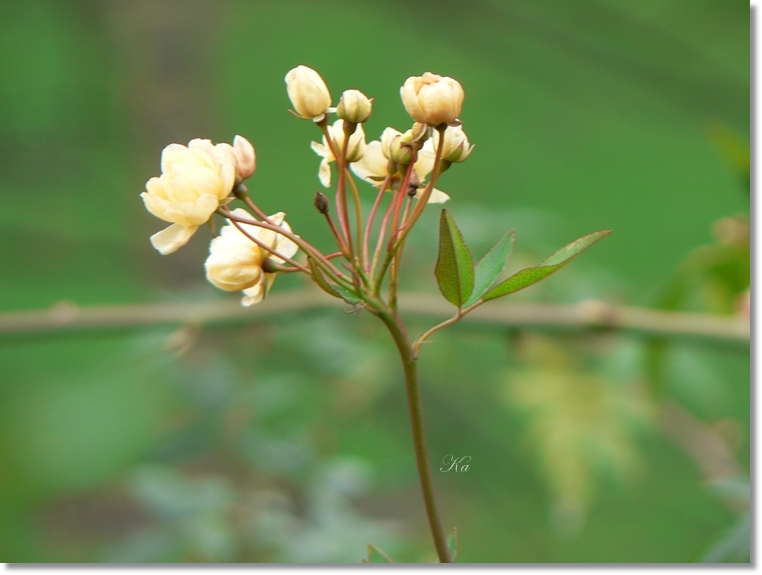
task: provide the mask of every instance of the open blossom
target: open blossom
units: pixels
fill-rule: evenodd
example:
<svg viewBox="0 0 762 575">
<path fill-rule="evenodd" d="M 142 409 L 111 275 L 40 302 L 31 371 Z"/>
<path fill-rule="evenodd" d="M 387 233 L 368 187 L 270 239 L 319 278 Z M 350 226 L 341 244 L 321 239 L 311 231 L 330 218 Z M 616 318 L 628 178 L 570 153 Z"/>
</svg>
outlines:
<svg viewBox="0 0 762 575">
<path fill-rule="evenodd" d="M 409 77 L 401 88 L 400 92 L 403 103 L 407 111 L 415 121 L 434 126 L 451 122 L 457 119 L 460 114 L 464 97 L 464 91 L 459 82 L 449 77 L 444 77 L 427 72 L 420 76 Z"/>
<path fill-rule="evenodd" d="M 450 162 L 463 162 L 471 153 L 474 147 L 470 145 L 467 137 L 461 126 L 448 126 L 445 132 L 442 158 Z M 432 146 L 433 150 L 437 150 L 439 143 L 439 132 L 435 129 L 432 134 Z"/>
<path fill-rule="evenodd" d="M 218 207 L 220 202 L 230 194 L 236 179 L 236 158 L 229 144 L 214 145 L 207 139 L 193 139 L 188 145 L 170 144 L 163 150 L 161 160 L 162 176 L 151 178 L 146 185 L 146 191 L 141 194 L 148 211 L 161 219 L 173 224 L 150 237 L 151 243 L 162 254 L 169 254 L 186 244 L 198 227 L 208 221 Z"/>
<path fill-rule="evenodd" d="M 325 187 L 330 187 L 331 175 L 330 163 L 336 160 L 324 137 L 322 143 L 311 141 L 311 147 L 317 154 L 323 158 L 321 162 L 318 175 L 321 182 Z M 365 135 L 362 125 L 358 124 L 354 133 L 349 137 L 347 145 L 347 161 L 351 163 L 360 160 L 363 156 L 366 146 L 365 139 Z M 332 125 L 327 128 L 338 152 L 343 148 L 346 135 L 344 131 L 344 120 L 339 119 Z"/>
<path fill-rule="evenodd" d="M 331 98 L 330 93 L 324 81 L 318 72 L 306 66 L 301 65 L 288 72 L 285 78 L 288 95 L 297 113 L 305 119 L 320 119 L 327 111 L 331 104 Z"/>
<path fill-rule="evenodd" d="M 267 260 L 282 264 L 284 260 L 263 249 L 238 229 L 236 225 L 228 220 L 228 224 L 222 227 L 220 235 L 212 240 L 210 247 L 210 254 L 205 263 L 206 274 L 209 281 L 218 288 L 228 291 L 243 291 L 242 305 L 248 306 L 261 301 L 266 295 L 274 281 L 276 273 L 264 271 L 263 266 Z M 283 235 L 267 229 L 247 224 L 239 224 L 248 235 L 257 239 L 263 244 L 287 258 L 294 257 L 299 247 L 291 240 Z M 269 217 L 273 223 L 290 232 L 292 228 L 284 221 L 285 215 L 282 211 Z M 252 218 L 249 213 L 240 208 L 233 211 L 234 215 L 244 218 Z"/>
<path fill-rule="evenodd" d="M 393 162 L 389 161 L 384 153 L 382 141 L 375 140 L 368 143 L 362 159 L 351 165 L 351 169 L 356 175 L 377 188 L 381 188 L 385 179 L 390 176 L 401 184 L 402 175 L 398 173 L 389 174 L 390 165 L 394 166 Z M 420 196 L 425 186 L 425 178 L 432 172 L 435 159 L 435 154 L 430 140 L 427 140 L 418 154 L 418 158 L 413 166 L 415 173 L 420 184 L 416 197 Z M 434 187 L 427 203 L 445 203 L 450 196 Z M 393 185 L 389 185 L 387 189 L 392 190 Z"/>
</svg>

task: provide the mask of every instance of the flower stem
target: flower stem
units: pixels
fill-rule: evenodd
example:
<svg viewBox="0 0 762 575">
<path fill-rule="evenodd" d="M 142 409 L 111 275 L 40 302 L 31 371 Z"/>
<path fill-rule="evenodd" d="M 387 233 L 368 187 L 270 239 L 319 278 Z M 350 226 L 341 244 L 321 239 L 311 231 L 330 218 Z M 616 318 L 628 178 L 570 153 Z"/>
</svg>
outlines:
<svg viewBox="0 0 762 575">
<path fill-rule="evenodd" d="M 346 279 L 340 271 L 329 261 L 325 257 L 319 250 L 304 240 L 300 237 L 277 225 L 256 220 L 249 218 L 240 217 L 230 211 L 225 207 L 220 207 L 216 212 L 231 221 L 263 228 L 273 231 L 286 237 L 298 245 L 304 252 L 312 257 L 316 260 L 323 271 L 337 283 L 342 284 L 342 280 L 346 281 Z"/>
<path fill-rule="evenodd" d="M 420 197 L 412 213 L 404 230 L 401 230 L 397 239 L 397 245 L 402 245 L 410 231 L 420 217 L 426 207 L 435 184 L 440 174 L 440 170 L 442 163 L 442 156 L 444 147 L 446 124 L 436 128 L 439 132 L 439 144 L 436 152 L 435 161 L 429 181 Z M 391 252 L 396 251 L 392 247 Z"/>
<path fill-rule="evenodd" d="M 405 375 L 408 405 L 412 431 L 415 454 L 424 502 L 431 531 L 439 559 L 441 563 L 451 563 L 452 561 L 446 541 L 446 537 L 435 499 L 427 445 L 423 420 L 417 370 L 417 363 L 413 353 L 412 346 L 403 324 L 395 312 L 384 310 L 377 314 L 388 328 L 395 342 L 401 358 Z"/>
<path fill-rule="evenodd" d="M 363 249 L 364 261 L 366 268 L 366 270 L 370 275 L 371 271 L 369 253 L 369 238 L 371 234 L 374 219 L 380 204 L 386 191 L 387 186 L 390 180 L 389 175 L 384 179 L 367 221 L 363 242 Z"/>
</svg>

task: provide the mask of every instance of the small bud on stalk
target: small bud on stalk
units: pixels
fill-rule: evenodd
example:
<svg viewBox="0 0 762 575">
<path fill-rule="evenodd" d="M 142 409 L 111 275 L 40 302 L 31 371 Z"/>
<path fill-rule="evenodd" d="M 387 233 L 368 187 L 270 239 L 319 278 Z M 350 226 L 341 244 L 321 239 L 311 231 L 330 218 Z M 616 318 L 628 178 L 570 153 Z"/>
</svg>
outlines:
<svg viewBox="0 0 762 575">
<path fill-rule="evenodd" d="M 314 204 L 318 211 L 323 215 L 328 214 L 329 210 L 329 204 L 327 196 L 320 191 L 317 191 L 314 200 Z"/>
<path fill-rule="evenodd" d="M 411 174 L 410 179 L 408 185 L 407 195 L 411 197 L 415 197 L 420 187 L 420 179 L 415 170 Z"/>
<path fill-rule="evenodd" d="M 371 115 L 372 107 L 372 101 L 360 91 L 356 90 L 345 90 L 342 95 L 336 110 L 338 117 L 348 122 L 356 124 L 366 122 Z"/>
</svg>

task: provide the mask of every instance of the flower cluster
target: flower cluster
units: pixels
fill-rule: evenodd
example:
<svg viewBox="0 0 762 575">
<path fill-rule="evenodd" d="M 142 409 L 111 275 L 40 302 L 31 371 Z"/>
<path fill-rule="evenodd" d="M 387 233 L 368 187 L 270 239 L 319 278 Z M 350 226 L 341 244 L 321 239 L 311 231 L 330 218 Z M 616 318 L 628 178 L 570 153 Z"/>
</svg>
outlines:
<svg viewBox="0 0 762 575">
<path fill-rule="evenodd" d="M 391 258 L 400 253 L 404 238 L 426 203 L 444 203 L 450 197 L 433 186 L 436 180 L 452 163 L 464 161 L 473 151 L 459 119 L 464 97 L 463 89 L 456 80 L 429 73 L 405 80 L 400 92 L 403 104 L 414 121 L 411 128 L 403 132 L 387 126 L 378 140 L 367 141 L 363 125 L 372 116 L 373 100 L 357 89 L 343 91 L 335 108 L 328 86 L 317 71 L 300 65 L 287 73 L 285 81 L 293 113 L 299 118 L 312 120 L 320 129 L 322 138 L 310 144 L 321 159 L 317 176 L 326 189 L 336 182 L 336 223 L 333 218 L 328 197 L 319 192 L 314 201 L 335 235 L 339 251 L 328 257 L 292 232 L 283 212 L 268 216 L 253 202 L 244 183 L 256 170 L 256 156 L 252 144 L 240 135 L 230 144 L 194 138 L 188 145 L 169 144 L 162 153 L 160 177 L 150 178 L 142 195 L 147 210 L 172 225 L 150 237 L 152 245 L 162 254 L 170 254 L 186 244 L 199 227 L 207 222 L 214 231 L 214 214 L 227 220 L 211 243 L 205 266 L 207 279 L 219 289 L 243 292 L 243 305 L 257 303 L 267 295 L 277 273 L 304 272 L 329 293 L 355 302 L 378 290 Z M 351 174 L 372 185 L 378 193 L 374 209 L 363 225 L 360 196 Z M 387 192 L 392 196 L 376 242 L 376 252 L 370 258 L 368 234 L 373 230 L 373 220 Z M 350 223 L 348 185 L 351 189 L 356 221 Z M 341 254 L 346 260 L 344 272 L 329 260 Z M 227 208 L 229 202 L 241 201 L 245 207 Z M 413 209 L 409 202 L 418 197 L 423 204 Z M 293 259 L 301 249 L 308 261 Z M 338 117 L 329 123 L 331 113 Z M 381 257 L 385 246 L 388 257 Z"/>
</svg>

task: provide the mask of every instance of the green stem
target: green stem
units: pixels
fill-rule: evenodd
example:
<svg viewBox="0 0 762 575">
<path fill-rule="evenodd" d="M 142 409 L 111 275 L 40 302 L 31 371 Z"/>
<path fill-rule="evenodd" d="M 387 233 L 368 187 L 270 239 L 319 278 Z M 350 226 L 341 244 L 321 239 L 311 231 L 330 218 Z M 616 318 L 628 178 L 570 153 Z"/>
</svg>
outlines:
<svg viewBox="0 0 762 575">
<path fill-rule="evenodd" d="M 416 459 L 422 492 L 428 519 L 438 556 L 441 563 L 451 563 L 452 561 L 446 541 L 446 537 L 434 496 L 433 482 L 423 421 L 420 393 L 418 384 L 417 363 L 414 357 L 410 340 L 397 314 L 389 311 L 380 311 L 378 315 L 388 328 L 398 349 L 402 362 L 405 376 L 408 404 Z"/>
</svg>

